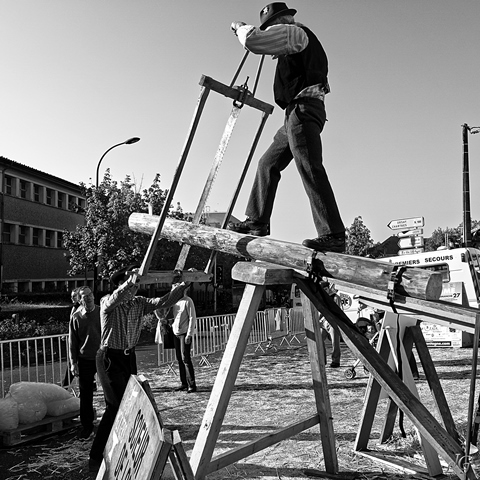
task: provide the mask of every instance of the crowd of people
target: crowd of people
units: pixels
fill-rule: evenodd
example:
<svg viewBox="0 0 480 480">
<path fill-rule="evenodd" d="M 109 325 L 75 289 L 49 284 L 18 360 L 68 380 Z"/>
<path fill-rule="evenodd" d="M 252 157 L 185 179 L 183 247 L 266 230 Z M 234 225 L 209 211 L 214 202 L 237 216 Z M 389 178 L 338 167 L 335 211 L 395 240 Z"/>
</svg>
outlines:
<svg viewBox="0 0 480 480">
<path fill-rule="evenodd" d="M 137 373 L 137 367 L 135 349 L 140 337 L 143 316 L 156 311 L 172 309 L 176 351 L 182 383 L 181 388 L 189 393 L 196 392 L 195 374 L 191 357 L 192 338 L 196 323 L 195 307 L 191 298 L 185 293 L 191 283 L 182 281 L 182 272 L 177 272 L 170 292 L 162 297 L 148 298 L 137 294 L 141 278 L 135 265 L 130 265 L 115 272 L 110 279 L 114 290 L 101 298 L 100 305 L 96 305 L 92 291 L 86 286 L 74 289 L 71 293 L 73 306 L 70 314 L 68 348 L 68 369 L 62 384 L 68 387 L 74 378 L 78 378 L 80 402 L 80 421 L 82 428 L 78 436 L 84 441 L 94 435 L 89 457 L 89 471 L 94 472 L 98 471 L 103 459 L 103 452 L 105 447 L 130 376 Z M 105 402 L 105 410 L 95 433 L 94 420 L 93 394 L 96 387 L 96 376 L 101 384 Z"/>
</svg>

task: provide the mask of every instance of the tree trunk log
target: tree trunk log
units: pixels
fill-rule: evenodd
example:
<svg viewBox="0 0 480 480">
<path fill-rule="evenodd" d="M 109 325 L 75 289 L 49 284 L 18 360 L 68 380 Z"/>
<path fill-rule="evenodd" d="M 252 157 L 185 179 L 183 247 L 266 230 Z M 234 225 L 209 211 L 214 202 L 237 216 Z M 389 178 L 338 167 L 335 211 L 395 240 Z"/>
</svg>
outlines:
<svg viewBox="0 0 480 480">
<path fill-rule="evenodd" d="M 161 233 L 161 237 L 174 241 L 255 260 L 259 260 L 304 271 L 312 264 L 315 274 L 385 291 L 387 295 L 392 274 L 398 267 L 388 262 L 330 252 L 319 252 L 312 258 L 313 250 L 298 244 L 268 238 L 240 234 L 232 231 L 184 222 L 167 218 Z M 405 296 L 429 300 L 439 300 L 442 288 L 441 274 L 427 270 L 406 267 L 399 270 L 398 277 L 394 287 L 395 292 Z M 141 213 L 133 213 L 129 218 L 129 228 L 134 231 L 152 235 L 158 222 L 158 216 Z"/>
</svg>

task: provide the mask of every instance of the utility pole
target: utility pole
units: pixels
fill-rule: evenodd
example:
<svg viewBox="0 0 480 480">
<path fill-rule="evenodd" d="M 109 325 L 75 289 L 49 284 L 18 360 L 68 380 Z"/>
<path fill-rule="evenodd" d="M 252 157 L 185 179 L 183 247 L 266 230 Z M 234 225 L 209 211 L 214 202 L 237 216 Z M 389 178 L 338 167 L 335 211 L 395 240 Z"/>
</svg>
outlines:
<svg viewBox="0 0 480 480">
<path fill-rule="evenodd" d="M 476 134 L 480 131 L 480 127 L 471 127 L 464 123 L 462 127 L 463 145 L 463 247 L 472 247 L 471 221 L 470 202 L 469 168 L 468 136 L 468 133 Z"/>
</svg>

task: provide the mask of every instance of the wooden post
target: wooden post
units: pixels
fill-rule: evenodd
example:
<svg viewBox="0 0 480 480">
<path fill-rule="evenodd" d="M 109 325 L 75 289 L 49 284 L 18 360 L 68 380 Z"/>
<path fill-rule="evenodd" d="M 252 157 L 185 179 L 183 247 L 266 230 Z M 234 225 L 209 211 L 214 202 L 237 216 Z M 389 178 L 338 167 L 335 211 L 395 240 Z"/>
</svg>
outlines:
<svg viewBox="0 0 480 480">
<path fill-rule="evenodd" d="M 191 466 L 197 480 L 203 479 L 208 472 L 209 465 L 222 424 L 245 350 L 252 326 L 260 301 L 265 290 L 265 286 L 259 286 L 247 285 L 225 350 L 211 394 L 190 459 Z"/>
<path fill-rule="evenodd" d="M 391 263 L 365 258 L 329 252 L 319 252 L 315 254 L 312 250 L 297 244 L 268 238 L 243 235 L 229 230 L 221 229 L 170 219 L 166 219 L 161 233 L 162 237 L 175 241 L 274 264 L 305 271 L 311 266 L 316 274 L 341 280 L 355 284 L 387 291 L 396 266 Z M 407 267 L 401 274 L 395 286 L 395 290 L 398 294 L 424 299 L 439 300 L 442 288 L 442 279 L 440 273 Z M 158 224 L 158 217 L 141 213 L 133 213 L 129 219 L 129 229 L 151 235 Z"/>
<path fill-rule="evenodd" d="M 306 337 L 310 360 L 316 405 L 320 421 L 320 433 L 326 473 L 338 474 L 338 459 L 336 454 L 335 439 L 332 414 L 325 366 L 325 347 L 321 330 L 320 323 L 315 316 L 316 309 L 302 291 L 301 294 L 304 317 Z"/>
</svg>

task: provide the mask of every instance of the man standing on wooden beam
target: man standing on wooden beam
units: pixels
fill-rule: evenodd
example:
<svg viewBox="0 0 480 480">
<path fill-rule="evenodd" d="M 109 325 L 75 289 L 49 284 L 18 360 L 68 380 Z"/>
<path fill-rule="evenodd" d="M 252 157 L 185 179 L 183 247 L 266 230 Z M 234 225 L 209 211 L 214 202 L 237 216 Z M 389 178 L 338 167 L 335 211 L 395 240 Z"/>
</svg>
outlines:
<svg viewBox="0 0 480 480">
<path fill-rule="evenodd" d="M 326 119 L 324 97 L 329 92 L 327 56 L 320 42 L 310 29 L 294 21 L 295 9 L 289 9 L 283 1 L 268 4 L 260 13 L 261 24 L 259 28 L 237 21 L 232 23 L 231 28 L 246 49 L 256 54 L 271 55 L 278 61 L 273 85 L 275 101 L 285 112 L 285 122 L 275 135 L 271 145 L 260 159 L 246 210 L 247 219 L 243 222 L 229 224 L 228 228 L 237 232 L 251 235 L 264 236 L 270 234 L 270 219 L 281 173 L 294 158 L 309 200 L 318 237 L 313 239 L 307 239 L 302 242 L 304 246 L 320 251 L 345 252 L 345 228 L 339 212 L 333 191 L 323 164 L 321 135 Z"/>
</svg>

